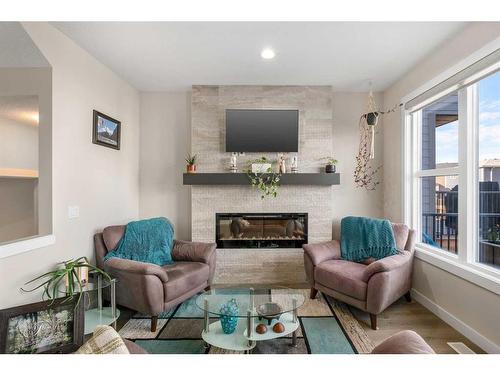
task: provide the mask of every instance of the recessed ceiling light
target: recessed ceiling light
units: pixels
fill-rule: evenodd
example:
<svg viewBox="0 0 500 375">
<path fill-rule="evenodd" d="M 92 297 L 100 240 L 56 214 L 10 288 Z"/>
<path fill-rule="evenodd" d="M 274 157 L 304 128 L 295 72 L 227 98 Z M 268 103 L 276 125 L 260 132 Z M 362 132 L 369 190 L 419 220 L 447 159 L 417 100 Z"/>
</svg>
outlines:
<svg viewBox="0 0 500 375">
<path fill-rule="evenodd" d="M 266 48 L 262 50 L 261 55 L 262 58 L 267 60 L 272 59 L 275 57 L 275 53 L 273 49 L 269 48 Z"/>
</svg>

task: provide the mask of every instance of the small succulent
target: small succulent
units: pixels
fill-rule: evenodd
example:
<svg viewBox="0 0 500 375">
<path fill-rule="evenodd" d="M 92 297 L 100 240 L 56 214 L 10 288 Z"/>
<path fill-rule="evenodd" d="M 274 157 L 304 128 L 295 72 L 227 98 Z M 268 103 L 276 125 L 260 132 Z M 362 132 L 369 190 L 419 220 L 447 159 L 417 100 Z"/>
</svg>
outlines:
<svg viewBox="0 0 500 375">
<path fill-rule="evenodd" d="M 338 162 L 338 160 L 332 157 L 329 157 L 325 158 L 327 161 L 326 165 L 336 165 Z"/>
<path fill-rule="evenodd" d="M 188 165 L 195 165 L 197 157 L 197 154 L 192 155 L 190 154 L 189 153 L 185 159 L 185 160 Z"/>
</svg>

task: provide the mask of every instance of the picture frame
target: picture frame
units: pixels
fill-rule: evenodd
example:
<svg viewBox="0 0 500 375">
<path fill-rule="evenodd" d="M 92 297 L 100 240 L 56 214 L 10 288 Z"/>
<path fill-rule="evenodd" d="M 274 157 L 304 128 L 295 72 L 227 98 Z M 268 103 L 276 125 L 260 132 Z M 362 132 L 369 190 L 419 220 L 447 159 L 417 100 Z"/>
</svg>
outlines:
<svg viewBox="0 0 500 375">
<path fill-rule="evenodd" d="M 121 136 L 121 122 L 115 119 L 96 110 L 93 110 L 93 131 L 92 142 L 95 144 L 118 150 L 120 150 Z"/>
<path fill-rule="evenodd" d="M 77 297 L 69 300 L 65 297 L 57 299 L 39 302 L 11 308 L 0 310 L 0 354 L 31 354 L 54 353 L 70 353 L 75 351 L 83 344 L 84 330 L 84 308 L 83 303 L 78 303 Z"/>
</svg>

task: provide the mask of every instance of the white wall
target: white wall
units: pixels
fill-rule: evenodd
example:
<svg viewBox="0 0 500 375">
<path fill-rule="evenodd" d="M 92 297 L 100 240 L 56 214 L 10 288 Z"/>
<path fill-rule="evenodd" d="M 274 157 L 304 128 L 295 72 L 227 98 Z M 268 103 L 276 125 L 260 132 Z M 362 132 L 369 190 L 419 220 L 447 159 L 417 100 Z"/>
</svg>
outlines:
<svg viewBox="0 0 500 375">
<path fill-rule="evenodd" d="M 54 267 L 57 262 L 84 255 L 93 258 L 93 234 L 107 225 L 125 223 L 138 217 L 139 195 L 139 95 L 137 91 L 61 33 L 47 23 L 26 23 L 22 25 L 52 66 L 53 80 L 52 84 L 53 94 L 52 130 L 53 152 L 53 230 L 56 237 L 55 245 L 6 258 L 0 259 L 0 274 L 4 276 L 0 285 L 0 308 L 13 306 L 39 300 L 40 295 L 36 293 L 24 294 L 19 291 L 24 282 Z M 91 144 L 93 108 L 122 121 L 122 142 L 120 151 Z M 68 205 L 79 205 L 81 217 L 70 220 L 66 217 Z"/>
<path fill-rule="evenodd" d="M 38 146 L 39 142 L 38 135 L 38 126 L 23 123 L 9 119 L 0 117 L 0 164 L 1 168 L 16 168 L 38 170 Z"/>
<path fill-rule="evenodd" d="M 38 124 L 31 123 L 17 119 L 13 119 L 8 112 L 19 110 L 27 103 L 38 102 L 38 97 L 30 95 L 16 96 L 7 95 L 10 91 L 8 85 L 5 85 L 6 77 L 13 74 L 14 69 L 0 68 L 0 111 L 4 114 L 0 116 L 0 168 L 5 168 L 38 170 L 38 146 L 39 142 L 38 131 Z M 36 195 L 38 184 L 38 179 L 29 179 L 7 178 L 0 176 L 0 243 L 12 241 L 38 234 L 37 203 Z M 18 94 L 19 86 L 24 86 L 20 84 L 15 86 Z"/>
<path fill-rule="evenodd" d="M 191 240 L 191 221 L 190 186 L 182 186 L 182 175 L 186 164 L 184 160 L 190 148 L 190 115 L 191 97 L 189 92 L 179 92 L 175 93 L 141 93 L 140 174 L 140 218 L 163 216 L 169 218 L 174 225 L 176 239 Z"/>
<path fill-rule="evenodd" d="M 413 285 L 416 291 L 489 340 L 500 346 L 500 334 L 498 318 L 500 311 L 500 296 L 490 292 L 420 260 L 416 258 Z M 452 39 L 446 42 L 418 64 L 416 68 L 407 74 L 384 93 L 384 102 L 386 107 L 390 107 L 400 102 L 401 98 L 477 50 L 484 45 L 500 36 L 500 23 L 473 23 Z M 402 221 L 402 157 L 401 136 L 402 126 L 399 112 L 385 116 L 384 121 L 384 215 L 394 221 Z"/>
<path fill-rule="evenodd" d="M 382 185 L 384 170 L 380 170 L 376 178 L 381 183 L 373 192 L 357 187 L 354 181 L 354 171 L 356 164 L 355 158 L 358 152 L 360 135 L 359 130 L 359 117 L 367 111 L 368 93 L 344 93 L 336 92 L 333 96 L 333 143 L 334 157 L 339 160 L 337 169 L 341 174 L 341 184 L 332 188 L 332 210 L 334 214 L 334 238 L 340 238 L 340 221 L 342 217 L 350 215 L 359 216 L 383 217 L 383 186 Z M 376 127 L 375 144 L 375 158 L 372 165 L 375 167 L 383 164 L 383 138 L 384 122 L 382 118 Z M 377 93 L 375 100 L 380 109 L 384 107 L 382 95 Z"/>
</svg>

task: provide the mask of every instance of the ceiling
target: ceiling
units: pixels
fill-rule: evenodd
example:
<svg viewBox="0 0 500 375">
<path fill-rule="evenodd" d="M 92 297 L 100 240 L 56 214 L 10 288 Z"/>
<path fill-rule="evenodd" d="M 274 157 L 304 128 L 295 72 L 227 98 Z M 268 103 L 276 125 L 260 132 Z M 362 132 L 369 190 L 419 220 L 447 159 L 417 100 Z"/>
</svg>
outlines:
<svg viewBox="0 0 500 375">
<path fill-rule="evenodd" d="M 367 91 L 372 80 L 374 90 L 384 90 L 440 45 L 465 27 L 467 23 L 447 22 L 380 22 L 376 23 L 358 22 L 229 22 L 146 22 L 59 22 L 51 23 L 98 59 L 141 91 L 167 91 L 188 90 L 192 84 L 217 85 L 239 84 L 244 85 L 332 85 L 336 91 Z M 259 54 L 264 47 L 271 47 L 277 52 L 274 60 L 263 60 Z"/>
<path fill-rule="evenodd" d="M 50 65 L 31 39 L 19 22 L 0 22 L 0 68 L 16 68 L 39 67 L 49 67 Z"/>
</svg>

